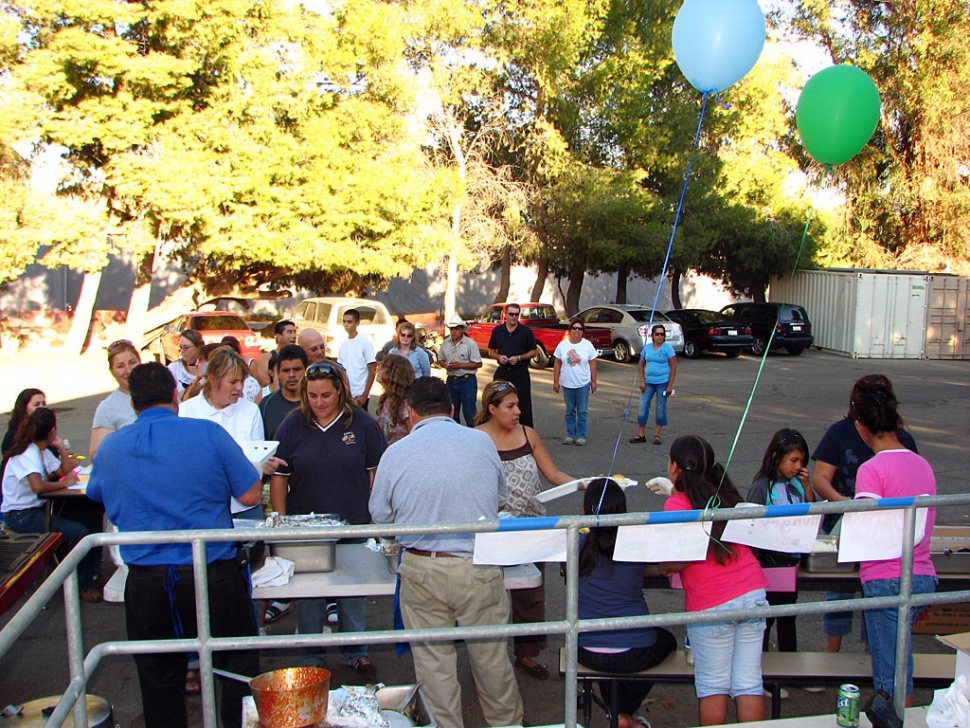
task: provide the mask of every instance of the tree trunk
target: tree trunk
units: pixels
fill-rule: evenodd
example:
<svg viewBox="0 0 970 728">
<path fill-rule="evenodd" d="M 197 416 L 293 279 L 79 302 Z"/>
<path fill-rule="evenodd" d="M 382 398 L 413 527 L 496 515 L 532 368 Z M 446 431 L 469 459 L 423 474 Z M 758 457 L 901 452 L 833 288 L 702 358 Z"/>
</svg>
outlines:
<svg viewBox="0 0 970 728">
<path fill-rule="evenodd" d="M 580 309 L 579 305 L 585 276 L 585 269 L 578 268 L 572 270 L 570 273 L 565 305 L 566 305 L 566 315 L 570 318 L 578 313 Z"/>
<path fill-rule="evenodd" d="M 670 268 L 670 295 L 673 308 L 678 309 L 683 308 L 680 296 L 680 291 L 679 287 L 682 276 L 682 272 L 676 268 Z"/>
<path fill-rule="evenodd" d="M 93 313 L 99 290 L 102 274 L 101 270 L 94 272 L 85 272 L 78 301 L 70 329 L 64 347 L 67 354 L 78 355 L 82 353 L 88 338 L 92 321 Z"/>
<path fill-rule="evenodd" d="M 145 330 L 145 324 L 150 303 L 152 285 L 156 254 L 158 250 L 157 244 L 154 249 L 145 253 L 140 261 L 136 271 L 134 286 L 130 299 L 126 320 L 125 333 L 126 338 L 135 343 L 136 347 L 140 349 Z"/>
<path fill-rule="evenodd" d="M 549 265 L 548 259 L 544 254 L 537 260 L 537 274 L 536 281 L 533 287 L 530 300 L 532 302 L 541 302 L 545 285 L 548 277 Z"/>
<path fill-rule="evenodd" d="M 507 302 L 510 290 L 511 268 L 511 251 L 507 244 L 503 249 L 500 259 L 501 273 L 500 285 L 495 297 L 493 303 L 502 303 Z"/>
<path fill-rule="evenodd" d="M 615 301 L 616 304 L 623 304 L 627 303 L 627 286 L 629 271 L 628 266 L 621 264 L 618 268 L 617 273 Z"/>
<path fill-rule="evenodd" d="M 458 258 L 460 250 L 461 213 L 463 208 L 460 203 L 455 206 L 452 215 L 452 235 L 453 243 L 447 259 L 446 278 L 446 286 L 444 296 L 444 320 L 447 321 L 456 314 L 457 308 Z"/>
<path fill-rule="evenodd" d="M 752 300 L 756 302 L 766 302 L 766 288 L 756 288 L 751 291 Z"/>
</svg>

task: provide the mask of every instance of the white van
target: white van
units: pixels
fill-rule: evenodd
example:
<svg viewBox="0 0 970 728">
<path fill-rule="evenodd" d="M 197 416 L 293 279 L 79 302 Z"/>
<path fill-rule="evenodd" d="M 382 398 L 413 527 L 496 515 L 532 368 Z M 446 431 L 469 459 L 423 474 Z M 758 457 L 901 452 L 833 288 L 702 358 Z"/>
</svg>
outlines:
<svg viewBox="0 0 970 728">
<path fill-rule="evenodd" d="M 356 309 L 360 314 L 360 323 L 358 333 L 370 340 L 376 353 L 388 341 L 396 336 L 394 320 L 384 304 L 376 300 L 340 297 L 315 297 L 306 299 L 299 303 L 293 319 L 299 329 L 313 328 L 320 332 L 325 341 L 327 357 L 336 360 L 341 343 L 347 338 L 342 322 L 344 312 L 350 309 Z"/>
</svg>

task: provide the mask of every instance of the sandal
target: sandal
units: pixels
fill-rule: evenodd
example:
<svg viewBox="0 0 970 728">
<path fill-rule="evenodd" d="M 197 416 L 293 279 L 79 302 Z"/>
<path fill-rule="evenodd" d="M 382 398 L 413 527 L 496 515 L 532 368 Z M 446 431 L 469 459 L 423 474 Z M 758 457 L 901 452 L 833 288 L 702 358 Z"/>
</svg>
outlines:
<svg viewBox="0 0 970 728">
<path fill-rule="evenodd" d="M 653 438 L 653 444 L 656 445 L 660 445 L 661 443 L 661 439 L 658 435 Z"/>
<path fill-rule="evenodd" d="M 264 617 L 264 624 L 270 624 L 276 621 L 288 613 L 291 608 L 291 602 L 282 603 L 273 601 L 267 608 Z"/>
<path fill-rule="evenodd" d="M 524 661 L 525 658 L 516 658 L 514 664 L 515 668 L 522 670 L 535 679 L 540 680 L 544 680 L 548 679 L 550 674 L 548 669 L 543 665 L 530 659 L 531 664 L 526 664 Z"/>
<path fill-rule="evenodd" d="M 187 670 L 186 676 L 185 691 L 187 695 L 199 695 L 201 692 L 201 685 L 200 674 L 198 670 L 189 669 L 191 670 Z"/>
<path fill-rule="evenodd" d="M 639 444 L 646 443 L 646 437 L 643 435 L 639 435 L 630 439 L 628 443 L 635 444 Z"/>
</svg>

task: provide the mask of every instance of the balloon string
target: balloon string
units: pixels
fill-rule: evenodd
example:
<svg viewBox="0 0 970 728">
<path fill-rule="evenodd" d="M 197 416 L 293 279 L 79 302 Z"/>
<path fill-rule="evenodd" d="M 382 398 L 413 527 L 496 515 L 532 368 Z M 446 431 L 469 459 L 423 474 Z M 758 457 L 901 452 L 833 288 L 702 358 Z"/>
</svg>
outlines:
<svg viewBox="0 0 970 728">
<path fill-rule="evenodd" d="M 775 324 L 764 349 L 756 376 L 724 467 L 724 473 L 717 489 L 718 493 L 729 468 L 756 390 L 778 325 L 781 313 L 779 309 Z M 797 270 L 800 259 L 814 214 L 814 205 L 810 210 L 791 272 L 792 277 Z M 826 172 L 830 175 L 834 174 L 831 166 L 825 165 Z"/>
<path fill-rule="evenodd" d="M 692 145 L 688 166 L 686 171 L 671 233 L 651 310 L 647 328 L 648 336 L 642 344 L 640 355 L 641 360 L 645 357 L 647 342 L 651 341 L 649 334 L 653 327 L 655 314 L 668 268 L 674 242 L 679 223 L 696 153 L 698 148 L 703 123 L 705 116 L 710 93 L 704 93 L 702 99 L 702 105 L 698 123 Z M 638 378 L 638 374 L 634 376 L 634 381 L 628 401 L 627 407 L 615 445 L 609 469 L 610 476 L 614 467 L 623 430 L 629 418 L 633 396 Z"/>
</svg>

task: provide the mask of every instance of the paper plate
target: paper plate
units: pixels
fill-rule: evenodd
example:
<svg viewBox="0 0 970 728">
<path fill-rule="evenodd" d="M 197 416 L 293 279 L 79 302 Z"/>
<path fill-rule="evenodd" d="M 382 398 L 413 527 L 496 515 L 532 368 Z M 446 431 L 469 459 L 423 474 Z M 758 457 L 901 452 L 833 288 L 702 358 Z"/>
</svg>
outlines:
<svg viewBox="0 0 970 728">
<path fill-rule="evenodd" d="M 273 457 L 279 445 L 279 441 L 250 441 L 239 443 L 246 457 L 262 472 L 262 469 L 268 460 Z"/>
<path fill-rule="evenodd" d="M 548 502 L 576 492 L 581 489 L 585 489 L 585 485 L 598 478 L 590 477 L 570 481 L 562 485 L 543 491 L 536 496 L 536 500 L 542 503 Z M 614 475 L 614 479 L 623 490 L 636 485 L 638 481 L 623 477 L 618 479 Z"/>
</svg>

